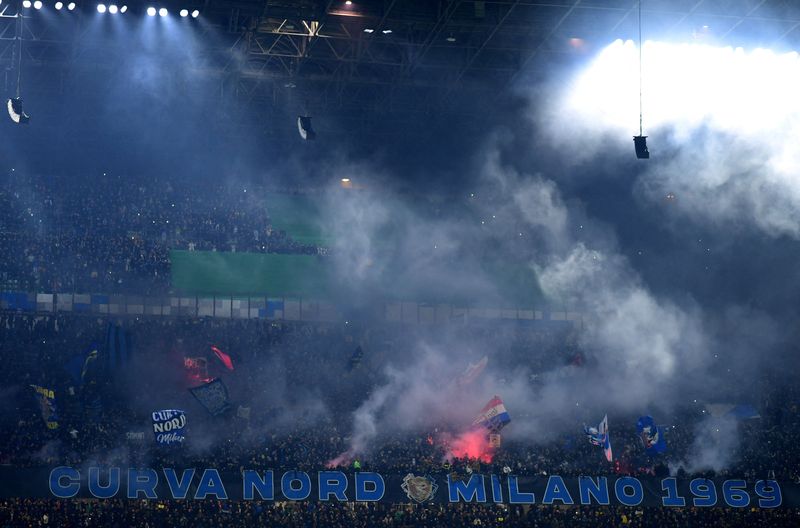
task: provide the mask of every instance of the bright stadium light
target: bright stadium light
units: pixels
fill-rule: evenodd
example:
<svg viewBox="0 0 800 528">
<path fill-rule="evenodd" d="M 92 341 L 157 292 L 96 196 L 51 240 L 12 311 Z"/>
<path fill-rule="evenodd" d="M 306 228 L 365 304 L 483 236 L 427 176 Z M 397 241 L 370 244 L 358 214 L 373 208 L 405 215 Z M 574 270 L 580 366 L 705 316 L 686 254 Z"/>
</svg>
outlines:
<svg viewBox="0 0 800 528">
<path fill-rule="evenodd" d="M 715 129 L 765 137 L 789 122 L 788 129 L 800 132 L 800 57 L 796 52 L 778 53 L 765 49 L 746 50 L 739 48 L 657 42 L 644 42 L 644 50 L 648 61 L 647 74 L 642 81 L 650 126 L 679 125 L 682 130 L 704 126 Z M 619 40 L 606 47 L 575 81 L 567 95 L 568 110 L 577 110 L 587 122 L 628 131 L 638 116 L 638 52 L 634 43 Z"/>
<path fill-rule="evenodd" d="M 56 2 L 54 7 L 55 7 L 56 10 L 61 10 L 63 7 L 63 2 L 59 2 L 61 1 L 57 2 Z"/>
<path fill-rule="evenodd" d="M 118 9 L 119 10 L 117 5 L 111 4 L 108 8 L 109 13 L 114 14 L 118 13 Z"/>
<path fill-rule="evenodd" d="M 97 5 L 97 11 L 100 13 L 105 13 L 107 10 L 107 8 L 105 4 L 100 3 L 100 4 Z"/>
<path fill-rule="evenodd" d="M 156 11 L 155 7 L 151 7 L 148 7 L 146 12 L 147 14 L 147 15 L 152 17 L 156 15 Z"/>
<path fill-rule="evenodd" d="M 168 15 L 168 11 L 167 9 L 162 7 L 163 8 L 160 8 L 158 12 L 160 17 L 165 17 Z"/>
<path fill-rule="evenodd" d="M 120 9 L 120 13 L 124 13 L 126 12 L 128 8 L 127 5 L 123 5 Z"/>
<path fill-rule="evenodd" d="M 193 10 L 191 14 L 192 18 L 198 18 L 200 13 L 199 10 L 195 9 L 196 10 Z"/>
<path fill-rule="evenodd" d="M 179 13 L 180 17 L 184 18 L 188 16 L 189 13 L 187 9 L 181 9 Z"/>
<path fill-rule="evenodd" d="M 31 8 L 32 4 L 33 3 L 29 0 L 23 0 L 23 2 L 22 4 L 24 8 Z"/>
<path fill-rule="evenodd" d="M 42 8 L 42 4 L 43 5 L 41 0 L 35 0 L 33 4 L 34 9 L 38 10 Z"/>
<path fill-rule="evenodd" d="M 73 11 L 75 9 L 76 5 L 74 2 L 70 2 L 67 6 L 67 8 L 69 11 Z"/>
</svg>

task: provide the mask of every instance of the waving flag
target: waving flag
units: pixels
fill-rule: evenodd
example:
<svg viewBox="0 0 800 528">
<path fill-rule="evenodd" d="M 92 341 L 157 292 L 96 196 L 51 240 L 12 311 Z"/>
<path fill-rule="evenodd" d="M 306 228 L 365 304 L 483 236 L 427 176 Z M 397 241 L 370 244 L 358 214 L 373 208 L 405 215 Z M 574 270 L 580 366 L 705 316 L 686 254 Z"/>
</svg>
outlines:
<svg viewBox="0 0 800 528">
<path fill-rule="evenodd" d="M 200 386 L 188 389 L 192 394 L 205 409 L 212 415 L 216 416 L 225 413 L 230 407 L 227 389 L 220 379 L 214 379 Z"/>
<path fill-rule="evenodd" d="M 470 363 L 463 373 L 462 373 L 457 380 L 457 385 L 462 386 L 462 387 L 471 384 L 481 374 L 488 364 L 488 356 L 483 356 L 480 361 L 474 364 Z"/>
<path fill-rule="evenodd" d="M 740 421 L 760 418 L 760 415 L 753 405 L 747 404 L 737 404 L 711 403 L 705 405 L 705 410 L 712 416 L 719 418 L 722 417 L 729 417 Z"/>
<path fill-rule="evenodd" d="M 472 427 L 483 427 L 493 432 L 498 432 L 511 421 L 503 402 L 496 394 L 484 407 L 479 415 L 474 419 Z"/>
<path fill-rule="evenodd" d="M 129 351 L 131 338 L 130 333 L 123 328 L 120 324 L 109 323 L 107 329 L 106 337 L 107 341 L 107 364 L 110 371 L 123 368 L 129 362 L 130 358 Z"/>
<path fill-rule="evenodd" d="M 360 344 L 354 351 L 351 356 L 348 362 L 347 368 L 348 372 L 352 372 L 356 368 L 359 366 L 364 356 L 364 352 Z"/>
<path fill-rule="evenodd" d="M 234 369 L 233 363 L 231 357 L 227 354 L 223 352 L 216 346 L 212 345 L 211 349 L 217 357 L 225 366 L 229 370 L 233 371 Z"/>
<path fill-rule="evenodd" d="M 160 444 L 165 445 L 176 443 L 182 443 L 185 438 L 185 429 L 187 421 L 185 412 L 181 410 L 161 410 L 152 413 L 152 422 L 155 441 Z"/>
<path fill-rule="evenodd" d="M 643 443 L 645 450 L 648 455 L 656 455 L 665 452 L 667 448 L 664 433 L 664 427 L 656 425 L 654 419 L 650 416 L 641 416 L 637 422 L 637 430 Z"/>
<path fill-rule="evenodd" d="M 93 343 L 80 353 L 72 357 L 64 366 L 66 371 L 70 377 L 74 387 L 81 388 L 86 380 L 86 374 L 90 373 L 92 369 L 96 364 L 99 348 L 96 343 Z"/>
<path fill-rule="evenodd" d="M 584 432 L 587 436 L 589 440 L 593 445 L 602 446 L 607 461 L 611 462 L 613 458 L 608 427 L 607 414 L 597 428 L 584 426 Z"/>
<path fill-rule="evenodd" d="M 29 385 L 34 391 L 39 404 L 42 418 L 48 429 L 57 429 L 59 424 L 55 401 L 55 395 L 54 390 L 37 385 Z"/>
</svg>

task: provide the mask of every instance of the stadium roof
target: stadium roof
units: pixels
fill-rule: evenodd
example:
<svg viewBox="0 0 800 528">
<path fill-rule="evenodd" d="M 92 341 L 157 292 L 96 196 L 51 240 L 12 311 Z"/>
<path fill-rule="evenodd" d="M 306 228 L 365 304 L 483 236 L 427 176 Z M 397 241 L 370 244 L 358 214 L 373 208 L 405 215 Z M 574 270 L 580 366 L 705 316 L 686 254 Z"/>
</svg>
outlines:
<svg viewBox="0 0 800 528">
<path fill-rule="evenodd" d="M 195 55 L 186 65 L 209 82 L 218 83 L 221 96 L 252 105 L 280 105 L 288 101 L 301 102 L 305 111 L 313 115 L 334 112 L 367 116 L 390 112 L 407 115 L 471 112 L 457 101 L 478 99 L 490 104 L 523 73 L 542 78 L 556 68 L 581 60 L 616 38 L 637 38 L 637 0 L 353 0 L 349 6 L 342 0 L 165 0 L 154 4 L 168 5 L 173 13 L 183 6 L 201 9 L 193 41 L 185 44 Z M 752 47 L 800 50 L 800 3 L 792 0 L 643 0 L 644 38 L 688 41 L 692 39 Z M 69 80 L 87 90 L 85 83 L 73 82 L 84 73 L 119 67 L 114 58 L 114 46 L 88 29 L 97 15 L 94 2 L 83 2 L 68 31 L 54 25 L 49 1 L 41 11 L 26 10 L 24 60 L 35 69 L 25 85 L 35 90 L 65 90 Z M 11 66 L 14 34 L 14 6 L 0 5 L 0 63 Z M 144 3 L 131 8 L 126 16 L 143 16 Z M 120 36 L 120 47 L 132 44 Z"/>
</svg>

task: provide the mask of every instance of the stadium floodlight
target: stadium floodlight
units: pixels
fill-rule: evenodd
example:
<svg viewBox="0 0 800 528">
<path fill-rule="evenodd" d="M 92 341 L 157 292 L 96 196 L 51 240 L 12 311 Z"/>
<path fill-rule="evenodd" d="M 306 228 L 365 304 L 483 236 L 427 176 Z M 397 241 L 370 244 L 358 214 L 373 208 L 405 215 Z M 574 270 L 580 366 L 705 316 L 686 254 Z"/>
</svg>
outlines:
<svg viewBox="0 0 800 528">
<path fill-rule="evenodd" d="M 100 4 L 97 5 L 97 11 L 102 14 L 103 12 L 104 14 L 107 10 L 107 8 L 105 4 L 100 3 Z"/>
<path fill-rule="evenodd" d="M 166 8 L 162 7 L 163 8 L 160 8 L 158 12 L 160 17 L 165 17 L 168 15 L 168 11 Z"/>
<path fill-rule="evenodd" d="M 113 14 L 117 14 L 118 12 L 118 6 L 114 4 L 110 4 L 108 8 L 109 13 Z"/>
<path fill-rule="evenodd" d="M 649 152 L 647 147 L 646 138 L 649 136 L 634 136 L 633 139 L 635 147 L 636 157 L 639 159 L 649 159 Z"/>
<path fill-rule="evenodd" d="M 370 28 L 366 28 L 362 31 L 364 31 L 364 33 L 370 34 L 374 32 L 374 29 Z"/>
<path fill-rule="evenodd" d="M 73 11 L 75 9 L 76 5 L 74 2 L 70 2 L 67 6 L 67 8 L 69 11 Z"/>
<path fill-rule="evenodd" d="M 188 16 L 189 13 L 187 9 L 181 9 L 179 13 L 180 17 L 184 18 Z"/>
<path fill-rule="evenodd" d="M 123 5 L 120 9 L 120 13 L 124 13 L 126 12 L 128 8 L 127 5 Z"/>
<path fill-rule="evenodd" d="M 392 34 L 392 30 L 390 29 L 386 29 L 382 30 L 382 33 L 386 35 L 391 34 Z"/>
<path fill-rule="evenodd" d="M 54 7 L 55 7 L 56 10 L 61 10 L 63 7 L 63 2 L 59 2 L 61 1 L 57 2 L 56 2 Z"/>
<path fill-rule="evenodd" d="M 8 99 L 7 103 L 7 107 L 9 115 L 14 123 L 21 124 L 28 124 L 30 117 L 24 113 L 23 108 L 23 100 L 19 97 Z"/>
<path fill-rule="evenodd" d="M 22 4 L 24 8 L 31 8 L 32 4 L 33 3 L 29 0 L 23 0 L 23 2 Z"/>
<path fill-rule="evenodd" d="M 39 10 L 42 8 L 42 4 L 43 5 L 41 0 L 35 0 L 33 4 L 34 9 Z"/>
<path fill-rule="evenodd" d="M 193 18 L 198 18 L 200 13 L 199 10 L 196 9 L 192 11 L 191 16 Z"/>
<path fill-rule="evenodd" d="M 156 15 L 156 11 L 155 7 L 151 7 L 153 6 L 149 7 L 148 7 L 146 11 L 147 15 L 152 17 Z"/>
<path fill-rule="evenodd" d="M 311 117 L 305 116 L 299 116 L 297 122 L 298 130 L 300 135 L 302 139 L 307 140 L 312 140 L 316 138 L 316 134 L 311 125 Z"/>
</svg>

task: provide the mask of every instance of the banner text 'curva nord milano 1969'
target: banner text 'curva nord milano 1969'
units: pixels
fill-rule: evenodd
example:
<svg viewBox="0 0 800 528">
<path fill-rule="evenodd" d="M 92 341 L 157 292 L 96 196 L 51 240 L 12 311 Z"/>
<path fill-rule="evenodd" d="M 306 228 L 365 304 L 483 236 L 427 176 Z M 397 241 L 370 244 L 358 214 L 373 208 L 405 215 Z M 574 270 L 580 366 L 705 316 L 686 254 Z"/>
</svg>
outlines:
<svg viewBox="0 0 800 528">
<path fill-rule="evenodd" d="M 525 504 L 654 506 L 661 507 L 712 507 L 755 508 L 800 507 L 800 485 L 766 480 L 747 481 L 740 479 L 687 479 L 644 477 L 595 477 L 527 476 L 476 474 L 455 477 L 447 474 L 429 474 L 383 475 L 372 472 L 357 472 L 349 474 L 339 471 L 304 472 L 298 471 L 245 470 L 240 473 L 224 473 L 215 469 L 89 468 L 62 467 L 31 469 L 0 468 L 0 497 L 96 498 L 101 499 L 117 498 L 255 500 L 395 502 L 438 503 L 459 502 Z"/>
</svg>

